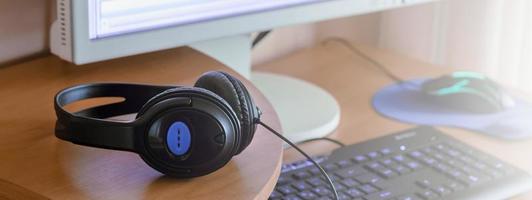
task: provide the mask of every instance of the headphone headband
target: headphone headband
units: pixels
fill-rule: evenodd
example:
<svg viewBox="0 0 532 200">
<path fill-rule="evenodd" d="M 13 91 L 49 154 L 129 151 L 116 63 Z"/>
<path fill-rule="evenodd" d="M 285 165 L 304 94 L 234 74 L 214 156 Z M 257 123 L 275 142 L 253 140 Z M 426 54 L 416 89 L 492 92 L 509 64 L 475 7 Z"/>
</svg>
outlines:
<svg viewBox="0 0 532 200">
<path fill-rule="evenodd" d="M 105 119 L 111 117 L 135 113 L 149 100 L 154 96 L 177 86 L 159 86 L 135 84 L 117 83 L 97 83 L 95 84 L 87 84 L 75 86 L 61 91 L 55 96 L 54 106 L 57 116 L 57 120 L 55 133 L 58 138 L 78 144 L 89 146 L 111 149 L 121 150 L 134 151 L 134 126 L 130 123 L 110 121 Z M 124 97 L 125 101 L 89 108 L 73 113 L 66 111 L 63 107 L 68 104 L 78 101 L 91 98 L 98 98 L 101 97 Z"/>
</svg>

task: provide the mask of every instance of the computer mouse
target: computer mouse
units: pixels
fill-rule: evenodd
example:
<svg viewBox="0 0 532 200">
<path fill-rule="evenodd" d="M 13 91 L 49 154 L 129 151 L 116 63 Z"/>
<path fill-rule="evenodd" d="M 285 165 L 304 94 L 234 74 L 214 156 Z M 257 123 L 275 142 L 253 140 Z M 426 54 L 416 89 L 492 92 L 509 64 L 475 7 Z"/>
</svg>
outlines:
<svg viewBox="0 0 532 200">
<path fill-rule="evenodd" d="M 443 76 L 425 81 L 421 87 L 423 92 L 429 101 L 439 105 L 467 112 L 476 113 L 493 113 L 500 112 L 506 109 L 513 107 L 515 103 L 514 99 L 498 84 L 480 73 L 472 72 L 454 72 Z"/>
</svg>

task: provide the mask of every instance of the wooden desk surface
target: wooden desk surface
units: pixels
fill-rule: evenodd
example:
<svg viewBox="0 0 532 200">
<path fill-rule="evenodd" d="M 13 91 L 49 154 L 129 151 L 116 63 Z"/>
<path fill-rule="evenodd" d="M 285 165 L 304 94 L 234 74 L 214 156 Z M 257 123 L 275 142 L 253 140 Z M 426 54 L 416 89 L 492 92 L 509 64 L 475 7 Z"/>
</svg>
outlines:
<svg viewBox="0 0 532 200">
<path fill-rule="evenodd" d="M 297 53 L 277 61 L 258 66 L 256 70 L 283 74 L 299 78 L 316 84 L 328 91 L 337 99 L 341 108 L 341 119 L 339 127 L 329 137 L 338 139 L 348 144 L 360 142 L 409 128 L 414 126 L 387 119 L 381 116 L 373 110 L 370 103 L 373 94 L 381 88 L 393 82 L 369 62 L 351 51 L 341 44 L 336 42 L 330 42 Z M 515 165 L 532 173 L 532 140 L 506 141 L 463 130 L 447 128 L 440 128 L 445 132 L 465 142 L 499 158 Z M 421 62 L 389 51 L 359 45 L 360 50 L 385 66 L 396 74 L 405 79 L 420 77 L 432 77 L 453 71 L 452 69 Z M 311 153 L 318 154 L 327 153 L 337 146 L 325 142 L 312 142 L 302 147 Z M 284 161 L 303 159 L 296 151 L 289 150 L 285 152 Z M 517 199 L 532 199 L 532 192 L 515 198 Z"/>
<path fill-rule="evenodd" d="M 241 154 L 233 158 L 229 164 L 213 174 L 199 178 L 180 180 L 165 177 L 145 164 L 140 157 L 133 153 L 78 146 L 55 138 L 54 134 L 55 114 L 53 108 L 53 97 L 58 90 L 71 85 L 89 82 L 135 82 L 159 84 L 182 84 L 191 85 L 200 74 L 210 70 L 224 70 L 234 74 L 234 72 L 204 55 L 187 48 L 165 51 L 76 67 L 51 56 L 18 65 L 0 69 L 0 199 L 154 199 L 266 199 L 272 191 L 279 173 L 282 156 L 282 142 L 263 128 L 259 128 L 251 145 Z M 281 128 L 277 116 L 269 103 L 249 82 L 244 81 L 256 101 L 263 111 L 263 120 L 277 129 Z"/>
</svg>

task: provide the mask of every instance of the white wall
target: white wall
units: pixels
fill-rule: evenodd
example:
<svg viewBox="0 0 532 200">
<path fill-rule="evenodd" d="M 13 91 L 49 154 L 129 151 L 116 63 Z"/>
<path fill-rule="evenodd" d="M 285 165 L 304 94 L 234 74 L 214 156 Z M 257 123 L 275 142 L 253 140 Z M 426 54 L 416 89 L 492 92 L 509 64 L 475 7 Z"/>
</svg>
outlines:
<svg viewBox="0 0 532 200">
<path fill-rule="evenodd" d="M 31 57 L 46 52 L 47 48 L 48 12 L 47 12 L 49 0 L 26 0 L 22 1 L 4 0 L 0 0 L 0 66 L 19 61 L 24 58 Z"/>
<path fill-rule="evenodd" d="M 448 66 L 464 70 L 471 70 L 483 72 L 505 85 L 525 90 L 532 91 L 532 37 L 532 1 L 528 0 L 440 0 L 440 3 L 384 12 L 381 17 L 381 23 L 379 47 L 392 49 L 427 62 Z"/>
<path fill-rule="evenodd" d="M 418 59 L 428 61 L 433 61 L 437 55 L 437 41 L 433 40 L 439 34 L 439 28 L 435 29 L 433 23 L 436 19 L 434 13 L 436 8 L 435 4 L 425 4 L 425 5 L 410 7 L 383 12 L 381 16 L 378 46 L 382 48 L 389 49 L 400 52 L 408 56 Z"/>
<path fill-rule="evenodd" d="M 442 0 L 438 3 L 430 4 L 385 12 L 382 14 L 379 47 L 395 50 L 424 61 L 449 66 L 453 66 L 468 69 L 478 69 L 489 65 L 490 61 L 485 57 L 496 57 L 488 55 L 494 52 L 493 42 L 497 41 L 497 27 L 499 23 L 497 12 L 499 6 L 497 2 L 503 0 Z"/>
</svg>

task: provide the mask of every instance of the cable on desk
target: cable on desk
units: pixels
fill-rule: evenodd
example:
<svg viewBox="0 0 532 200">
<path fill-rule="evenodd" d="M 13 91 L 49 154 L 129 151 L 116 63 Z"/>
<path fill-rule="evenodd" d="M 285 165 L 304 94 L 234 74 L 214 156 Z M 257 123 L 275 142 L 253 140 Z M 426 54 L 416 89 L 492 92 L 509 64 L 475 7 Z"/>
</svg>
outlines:
<svg viewBox="0 0 532 200">
<path fill-rule="evenodd" d="M 322 43 L 326 44 L 330 42 L 336 42 L 341 44 L 349 49 L 349 50 L 365 59 L 366 60 L 370 62 L 388 77 L 398 84 L 401 84 L 406 82 L 405 80 L 396 75 L 392 72 L 385 66 L 380 63 L 374 59 L 365 54 L 356 47 L 353 45 L 348 41 L 342 38 L 336 37 L 332 37 L 327 39 Z"/>
<path fill-rule="evenodd" d="M 331 142 L 336 144 L 340 146 L 340 147 L 344 147 L 347 146 L 343 143 L 337 140 L 331 138 L 325 137 L 321 137 L 323 138 L 315 138 L 304 140 L 296 143 L 294 144 L 299 145 L 304 144 L 310 142 L 323 140 Z"/>
<path fill-rule="evenodd" d="M 270 34 L 272 30 L 268 30 L 266 31 L 260 32 L 255 38 L 252 43 L 252 49 L 256 47 L 256 45 L 258 45 L 264 38 Z"/>
<path fill-rule="evenodd" d="M 254 122 L 262 126 L 267 129 L 295 149 L 319 169 L 320 173 L 325 177 L 333 192 L 334 198 L 336 200 L 338 200 L 338 193 L 331 179 L 327 173 L 321 166 L 319 163 L 318 163 L 308 155 L 296 145 L 286 138 L 272 128 L 265 124 L 257 118 Z"/>
</svg>

